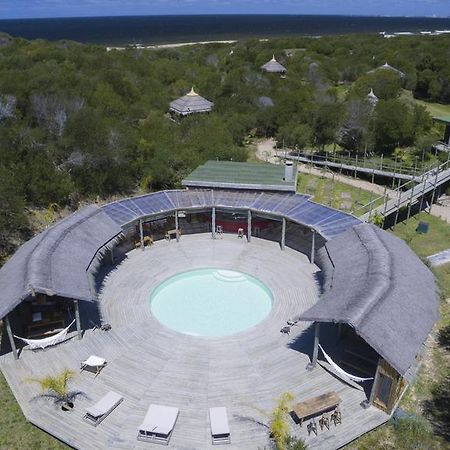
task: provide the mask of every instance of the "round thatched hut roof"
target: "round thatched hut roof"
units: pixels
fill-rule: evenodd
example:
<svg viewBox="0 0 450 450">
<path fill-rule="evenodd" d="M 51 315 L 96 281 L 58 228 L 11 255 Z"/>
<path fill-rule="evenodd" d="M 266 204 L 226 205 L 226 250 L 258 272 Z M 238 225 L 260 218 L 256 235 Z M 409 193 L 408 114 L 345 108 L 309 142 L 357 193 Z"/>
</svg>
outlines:
<svg viewBox="0 0 450 450">
<path fill-rule="evenodd" d="M 286 73 L 287 71 L 288 70 L 275 59 L 274 55 L 271 60 L 264 64 L 261 68 L 267 72 L 272 73 Z"/>
<path fill-rule="evenodd" d="M 259 107 L 273 107 L 274 105 L 273 99 L 267 96 L 260 96 L 257 101 Z"/>
<path fill-rule="evenodd" d="M 380 70 L 389 70 L 397 74 L 400 78 L 404 78 L 405 76 L 405 74 L 399 70 L 395 68 L 386 62 L 386 63 L 368 72 L 368 73 L 372 73 L 377 71 Z"/>
<path fill-rule="evenodd" d="M 379 100 L 378 98 L 373 91 L 373 89 L 372 88 L 367 96 L 367 99 L 370 104 L 375 106 Z"/>
<path fill-rule="evenodd" d="M 215 104 L 209 101 L 195 92 L 193 87 L 190 92 L 183 96 L 175 100 L 170 103 L 170 112 L 183 116 L 195 113 L 210 112 Z"/>
</svg>

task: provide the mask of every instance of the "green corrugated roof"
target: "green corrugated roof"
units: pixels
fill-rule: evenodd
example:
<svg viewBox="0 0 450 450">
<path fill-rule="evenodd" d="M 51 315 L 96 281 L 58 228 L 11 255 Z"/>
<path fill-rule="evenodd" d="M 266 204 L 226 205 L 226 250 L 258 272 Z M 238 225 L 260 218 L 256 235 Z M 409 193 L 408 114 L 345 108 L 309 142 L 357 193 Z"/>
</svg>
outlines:
<svg viewBox="0 0 450 450">
<path fill-rule="evenodd" d="M 224 161 L 208 161 L 196 169 L 183 180 L 183 185 L 192 186 L 196 183 L 202 183 L 199 185 L 214 187 L 232 187 L 237 188 L 264 187 L 276 190 L 277 186 L 281 190 L 295 190 L 295 181 L 287 182 L 283 180 L 284 176 L 285 170 L 283 165 L 277 165 L 262 163 L 255 163 Z M 222 186 L 225 184 L 234 186 Z"/>
<path fill-rule="evenodd" d="M 433 117 L 433 120 L 439 122 L 445 123 L 446 124 L 450 124 L 450 114 L 449 116 Z"/>
</svg>

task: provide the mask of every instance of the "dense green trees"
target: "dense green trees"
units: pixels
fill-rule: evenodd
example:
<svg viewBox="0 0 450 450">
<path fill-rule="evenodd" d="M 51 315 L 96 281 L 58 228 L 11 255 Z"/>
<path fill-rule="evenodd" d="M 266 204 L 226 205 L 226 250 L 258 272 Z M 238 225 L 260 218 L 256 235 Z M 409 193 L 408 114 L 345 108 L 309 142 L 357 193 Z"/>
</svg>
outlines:
<svg viewBox="0 0 450 450">
<path fill-rule="evenodd" d="M 313 38 L 289 38 L 267 41 L 251 40 L 230 44 L 215 44 L 159 50 L 128 49 L 107 52 L 105 48 L 66 41 L 51 43 L 40 40 L 3 39 L 0 54 L 0 194 L 2 208 L 1 230 L 15 229 L 24 205 L 45 207 L 52 202 L 74 206 L 82 198 L 132 192 L 136 189 L 176 188 L 188 172 L 207 159 L 245 160 L 247 156 L 245 145 L 249 136 L 276 136 L 279 142 L 291 147 L 320 149 L 329 144 L 338 143 L 350 152 L 391 152 L 418 147 L 422 152 L 432 141 L 431 120 L 426 110 L 403 101 L 402 88 L 411 89 L 417 97 L 450 103 L 450 64 L 447 57 L 450 46 L 450 36 L 414 36 L 391 39 L 362 35 Z M 186 118 L 177 123 L 167 117 L 169 102 L 187 92 L 192 86 L 215 103 L 214 113 Z M 287 77 L 263 73 L 259 67 L 273 56 L 289 68 Z M 372 71 L 386 62 L 407 74 L 403 79 L 388 70 Z M 366 97 L 371 87 L 380 100 L 376 106 L 369 104 Z"/>
</svg>

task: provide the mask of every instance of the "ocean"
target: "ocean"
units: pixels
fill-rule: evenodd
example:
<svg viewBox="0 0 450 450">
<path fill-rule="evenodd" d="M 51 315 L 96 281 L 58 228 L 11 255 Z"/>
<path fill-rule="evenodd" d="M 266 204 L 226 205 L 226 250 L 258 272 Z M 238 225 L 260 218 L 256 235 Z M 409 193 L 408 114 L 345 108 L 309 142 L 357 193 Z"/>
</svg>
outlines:
<svg viewBox="0 0 450 450">
<path fill-rule="evenodd" d="M 312 36 L 353 33 L 404 32 L 414 33 L 439 30 L 450 30 L 450 18 L 394 17 L 286 15 L 193 15 L 189 16 L 143 16 L 37 19 L 0 20 L 0 30 L 14 36 L 19 36 L 29 39 L 40 38 L 50 40 L 66 39 L 75 41 L 113 46 L 121 46 L 129 44 L 149 45 L 218 40 L 236 40 L 246 38 L 263 38 L 307 35 Z"/>
</svg>

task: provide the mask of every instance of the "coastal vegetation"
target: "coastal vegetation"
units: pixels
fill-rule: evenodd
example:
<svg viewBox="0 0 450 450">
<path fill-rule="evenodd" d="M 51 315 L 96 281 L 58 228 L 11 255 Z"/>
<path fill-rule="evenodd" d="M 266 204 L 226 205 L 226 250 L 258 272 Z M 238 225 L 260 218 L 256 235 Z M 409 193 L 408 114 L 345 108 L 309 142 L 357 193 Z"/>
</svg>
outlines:
<svg viewBox="0 0 450 450">
<path fill-rule="evenodd" d="M 362 154 L 388 157 L 396 152 L 406 160 L 433 158 L 430 145 L 442 135 L 424 105 L 414 100 L 450 103 L 450 63 L 447 56 L 450 45 L 450 36 L 405 36 L 388 39 L 373 35 L 316 37 L 288 38 L 266 41 L 250 40 L 227 44 L 213 44 L 163 49 L 133 48 L 107 51 L 104 47 L 66 41 L 52 42 L 2 37 L 0 54 L 0 254 L 6 256 L 29 231 L 29 210 L 48 207 L 51 203 L 74 210 L 82 201 L 141 191 L 179 187 L 181 179 L 196 166 L 208 159 L 247 160 L 246 144 L 256 136 L 276 136 L 280 145 L 320 150 L 334 149 L 351 155 Z M 170 101 L 185 94 L 193 86 L 216 106 L 209 115 L 194 115 L 175 122 L 166 115 Z M 274 55 L 289 69 L 286 78 L 262 72 L 259 67 Z M 406 74 L 402 79 L 391 70 L 374 70 L 386 62 Z M 367 103 L 367 94 L 372 88 L 379 99 L 375 106 Z"/>
</svg>

